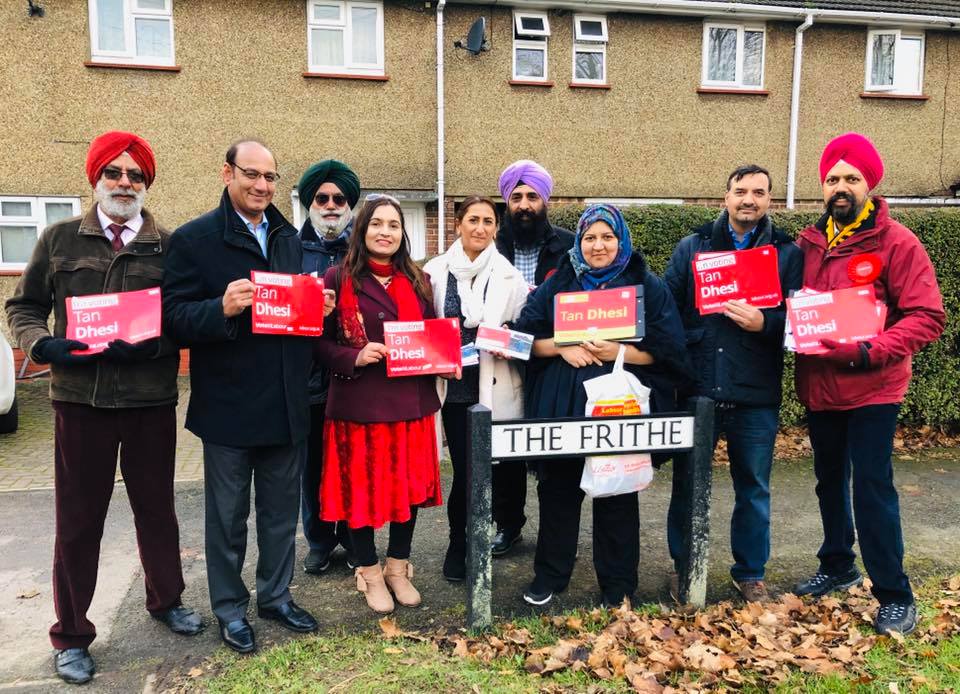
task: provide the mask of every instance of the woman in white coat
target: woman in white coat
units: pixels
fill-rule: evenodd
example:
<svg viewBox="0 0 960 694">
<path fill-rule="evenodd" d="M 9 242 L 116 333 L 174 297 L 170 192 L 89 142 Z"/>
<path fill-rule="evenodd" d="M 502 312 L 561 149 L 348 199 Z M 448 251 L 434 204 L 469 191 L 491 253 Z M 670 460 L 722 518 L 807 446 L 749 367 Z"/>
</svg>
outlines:
<svg viewBox="0 0 960 694">
<path fill-rule="evenodd" d="M 495 243 L 498 221 L 495 203 L 487 197 L 471 196 L 463 202 L 455 216 L 457 239 L 445 253 L 430 260 L 424 268 L 431 281 L 437 317 L 459 317 L 461 324 L 461 345 L 474 342 L 479 324 L 501 326 L 510 323 L 518 317 L 527 297 L 529 289 L 520 272 L 497 251 Z M 461 380 L 438 380 L 442 405 L 441 416 L 454 471 L 452 487 L 447 502 L 450 539 L 443 566 L 443 576 L 450 581 L 461 581 L 465 579 L 467 494 L 466 484 L 467 442 L 467 409 L 478 402 L 490 408 L 494 420 L 523 417 L 523 399 L 521 375 L 515 361 L 481 351 L 478 366 L 464 367 Z M 497 495 L 497 476 L 493 475 L 493 494 Z"/>
</svg>

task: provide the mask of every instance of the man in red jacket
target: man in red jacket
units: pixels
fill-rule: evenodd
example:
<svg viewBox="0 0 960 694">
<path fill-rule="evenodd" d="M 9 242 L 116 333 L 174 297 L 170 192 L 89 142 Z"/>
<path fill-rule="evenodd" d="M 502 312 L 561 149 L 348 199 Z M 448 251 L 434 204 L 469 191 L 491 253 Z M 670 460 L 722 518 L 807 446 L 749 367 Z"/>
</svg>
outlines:
<svg viewBox="0 0 960 694">
<path fill-rule="evenodd" d="M 804 287 L 822 291 L 873 285 L 877 299 L 886 303 L 888 311 L 883 334 L 866 342 L 842 343 L 824 339 L 826 354 L 797 356 L 796 383 L 799 399 L 807 408 L 824 539 L 818 554 L 821 566 L 813 576 L 797 585 L 796 594 L 817 596 L 862 583 L 862 577 L 854 564 L 854 527 L 880 609 L 874 621 L 878 633 L 911 633 L 917 625 L 913 594 L 903 567 L 903 547 L 898 496 L 893 483 L 892 446 L 899 408 L 910 381 L 912 355 L 940 336 L 945 324 L 945 313 L 933 266 L 919 239 L 908 229 L 891 218 L 885 199 L 868 194 L 883 177 L 883 163 L 874 145 L 861 134 L 847 133 L 832 140 L 823 152 L 819 167 L 826 212 L 817 223 L 803 230 L 797 242 L 804 255 Z M 850 476 L 853 488 L 851 513 Z"/>
</svg>

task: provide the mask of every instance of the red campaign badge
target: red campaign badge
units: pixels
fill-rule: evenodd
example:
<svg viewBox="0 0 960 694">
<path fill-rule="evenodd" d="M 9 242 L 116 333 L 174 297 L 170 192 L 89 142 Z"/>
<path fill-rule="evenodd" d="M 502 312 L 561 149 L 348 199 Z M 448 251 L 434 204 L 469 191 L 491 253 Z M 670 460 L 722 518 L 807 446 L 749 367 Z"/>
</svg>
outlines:
<svg viewBox="0 0 960 694">
<path fill-rule="evenodd" d="M 849 260 L 847 269 L 848 277 L 856 284 L 867 284 L 872 283 L 879 277 L 882 267 L 882 260 L 875 254 L 867 253 L 854 256 Z"/>
</svg>

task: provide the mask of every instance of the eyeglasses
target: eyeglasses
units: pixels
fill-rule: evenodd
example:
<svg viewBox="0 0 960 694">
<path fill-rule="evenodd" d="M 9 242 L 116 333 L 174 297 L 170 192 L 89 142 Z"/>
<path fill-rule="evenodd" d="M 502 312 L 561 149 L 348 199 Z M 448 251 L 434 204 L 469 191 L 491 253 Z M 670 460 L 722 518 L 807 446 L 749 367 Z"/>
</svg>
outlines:
<svg viewBox="0 0 960 694">
<path fill-rule="evenodd" d="M 319 205 L 326 205 L 331 198 L 337 207 L 342 207 L 347 204 L 347 200 L 345 196 L 341 194 L 335 194 L 331 195 L 326 193 L 317 193 L 314 199 Z"/>
<path fill-rule="evenodd" d="M 269 184 L 276 183 L 280 177 L 279 173 L 275 172 L 261 172 L 255 169 L 242 167 L 233 162 L 227 162 L 230 166 L 235 168 L 247 179 L 251 181 L 255 181 L 262 177 Z"/>
<path fill-rule="evenodd" d="M 114 181 L 119 181 L 125 173 L 131 184 L 141 184 L 145 182 L 145 176 L 142 171 L 134 169 L 130 170 L 124 169 L 120 169 L 113 167 L 107 167 L 102 170 L 102 175 L 109 180 Z"/>
</svg>

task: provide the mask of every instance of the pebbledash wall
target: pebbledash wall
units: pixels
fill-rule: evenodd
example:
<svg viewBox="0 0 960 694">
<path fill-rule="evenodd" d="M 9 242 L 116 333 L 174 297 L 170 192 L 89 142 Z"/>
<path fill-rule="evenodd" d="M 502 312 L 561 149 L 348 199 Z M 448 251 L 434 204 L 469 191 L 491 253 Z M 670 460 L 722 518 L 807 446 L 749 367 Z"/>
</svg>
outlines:
<svg viewBox="0 0 960 694">
<path fill-rule="evenodd" d="M 92 201 L 82 165 L 90 139 L 108 129 L 130 129 L 149 139 L 158 158 L 158 174 L 146 204 L 170 229 L 215 206 L 222 188 L 219 173 L 227 143 L 242 136 L 262 137 L 276 153 L 282 177 L 274 200 L 292 222 L 301 218 L 290 197 L 301 172 L 319 158 L 336 157 L 356 168 L 365 191 L 394 191 L 412 213 L 424 254 L 433 255 L 438 247 L 437 200 L 436 2 L 383 2 L 383 74 L 322 77 L 311 74 L 308 57 L 307 0 L 168 0 L 174 29 L 174 69 L 110 68 L 92 63 L 90 0 L 43 2 L 45 17 L 28 17 L 25 2 L 0 2 L 0 23 L 7 37 L 0 45 L 0 196 L 65 196 L 78 199 L 84 211 Z M 718 203 L 729 170 L 751 161 L 771 169 L 776 199 L 785 197 L 795 28 L 801 20 L 757 22 L 765 29 L 763 88 L 729 93 L 707 92 L 701 83 L 705 18 L 619 12 L 607 13 L 606 84 L 579 88 L 573 78 L 574 10 L 548 10 L 547 75 L 541 85 L 520 85 L 513 77 L 515 14 L 510 6 L 450 4 L 445 7 L 445 240 L 452 239 L 455 202 L 477 192 L 498 197 L 497 175 L 512 160 L 532 157 L 547 166 L 556 180 L 554 204 L 599 199 L 639 202 L 659 200 Z M 960 173 L 960 37 L 955 31 L 925 29 L 921 93 L 905 98 L 864 96 L 867 25 L 815 24 L 805 33 L 797 169 L 797 201 L 800 206 L 820 205 L 816 163 L 828 138 L 851 129 L 870 134 L 885 158 L 887 174 L 878 192 L 900 198 L 950 198 Z M 453 45 L 481 15 L 486 18 L 489 49 L 475 56 Z M 18 269 L 0 263 L 0 304 L 12 291 Z"/>
</svg>

